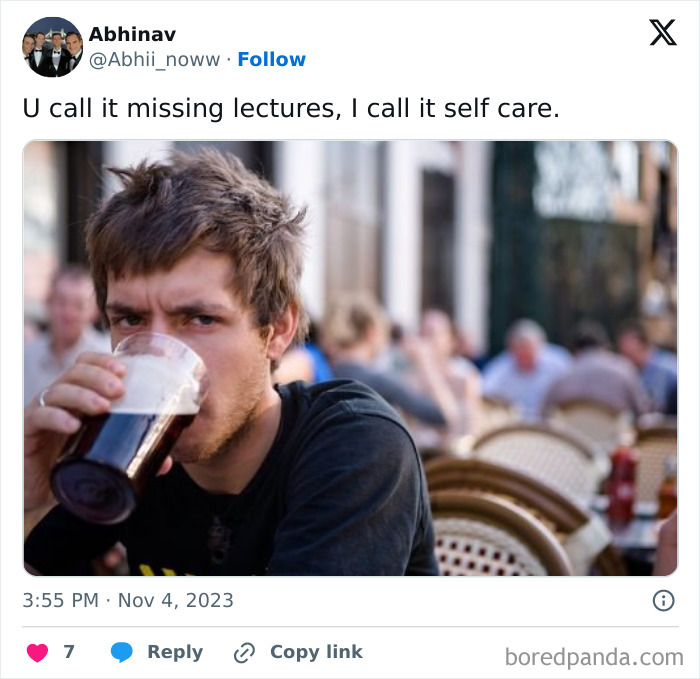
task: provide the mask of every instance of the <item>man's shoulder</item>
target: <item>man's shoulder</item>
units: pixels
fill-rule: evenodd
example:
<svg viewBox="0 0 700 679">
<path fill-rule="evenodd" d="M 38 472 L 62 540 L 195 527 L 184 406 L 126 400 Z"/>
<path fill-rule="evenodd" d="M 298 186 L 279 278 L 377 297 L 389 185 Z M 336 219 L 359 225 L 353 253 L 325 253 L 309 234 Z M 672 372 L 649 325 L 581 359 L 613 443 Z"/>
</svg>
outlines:
<svg viewBox="0 0 700 679">
<path fill-rule="evenodd" d="M 544 366 L 550 369 L 559 370 L 563 370 L 567 369 L 571 366 L 573 361 L 570 353 L 565 348 L 555 344 L 547 343 L 542 347 L 541 354 L 541 361 Z"/>
<path fill-rule="evenodd" d="M 28 341 L 24 345 L 24 354 L 25 366 L 29 357 L 33 359 L 39 356 L 43 356 L 47 353 L 49 345 L 49 335 L 46 333 L 40 333 L 35 337 Z"/>
<path fill-rule="evenodd" d="M 287 431 L 286 444 L 301 454 L 310 448 L 334 449 L 339 456 L 346 447 L 352 448 L 354 455 L 361 453 L 371 457 L 371 452 L 383 441 L 383 447 L 397 451 L 409 449 L 415 450 L 412 438 L 399 414 L 373 390 L 362 383 L 351 380 L 335 380 L 311 385 L 299 381 L 277 387 L 283 400 Z"/>
<path fill-rule="evenodd" d="M 299 381 L 284 385 L 279 385 L 278 389 L 284 401 L 291 402 L 298 408 L 301 414 L 312 413 L 316 416 L 326 413 L 332 413 L 345 412 L 380 416 L 400 422 L 400 418 L 394 409 L 371 388 L 360 382 L 349 379 L 338 379 L 315 384 L 309 384 Z"/>
<path fill-rule="evenodd" d="M 652 352 L 649 364 L 653 369 L 667 373 L 677 374 L 677 356 L 669 351 L 656 349 Z"/>
<path fill-rule="evenodd" d="M 638 374 L 636 369 L 630 360 L 623 356 L 616 354 L 611 351 L 603 351 L 594 357 L 596 362 L 594 365 L 598 365 L 602 371 L 608 371 L 612 374 L 617 374 L 621 380 L 632 382 L 638 382 Z"/>
</svg>

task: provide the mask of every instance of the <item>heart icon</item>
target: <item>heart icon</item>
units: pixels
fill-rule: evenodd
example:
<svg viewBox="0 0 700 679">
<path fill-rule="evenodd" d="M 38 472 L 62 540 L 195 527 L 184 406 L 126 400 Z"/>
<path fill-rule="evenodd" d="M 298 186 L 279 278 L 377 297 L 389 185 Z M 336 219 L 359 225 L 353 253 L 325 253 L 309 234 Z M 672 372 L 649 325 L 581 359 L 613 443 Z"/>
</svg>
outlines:
<svg viewBox="0 0 700 679">
<path fill-rule="evenodd" d="M 27 653 L 31 659 L 38 663 L 45 658 L 48 652 L 48 647 L 44 644 L 34 645 L 36 644 L 30 644 L 27 648 Z"/>
</svg>

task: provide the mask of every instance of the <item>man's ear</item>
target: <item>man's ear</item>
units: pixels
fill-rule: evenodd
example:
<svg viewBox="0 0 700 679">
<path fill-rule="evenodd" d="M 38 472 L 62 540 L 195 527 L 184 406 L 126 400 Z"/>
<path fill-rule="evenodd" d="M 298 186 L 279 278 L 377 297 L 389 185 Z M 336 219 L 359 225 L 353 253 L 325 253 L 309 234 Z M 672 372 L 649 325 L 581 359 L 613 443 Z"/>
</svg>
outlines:
<svg viewBox="0 0 700 679">
<path fill-rule="evenodd" d="M 267 350 L 267 358 L 274 361 L 279 360 L 292 342 L 296 334 L 299 318 L 299 311 L 295 305 L 290 304 L 280 317 L 271 325 L 271 332 L 268 337 Z"/>
</svg>

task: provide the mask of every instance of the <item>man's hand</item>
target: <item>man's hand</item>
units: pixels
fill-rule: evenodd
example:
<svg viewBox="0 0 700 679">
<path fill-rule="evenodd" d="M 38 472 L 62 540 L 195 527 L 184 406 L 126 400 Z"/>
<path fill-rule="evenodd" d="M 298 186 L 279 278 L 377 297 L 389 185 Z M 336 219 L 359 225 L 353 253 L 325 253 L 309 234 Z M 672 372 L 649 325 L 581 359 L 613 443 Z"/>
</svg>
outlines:
<svg viewBox="0 0 700 679">
<path fill-rule="evenodd" d="M 55 502 L 50 487 L 50 472 L 69 436 L 78 431 L 85 416 L 95 416 L 109 412 L 111 401 L 122 396 L 124 392 L 123 377 L 127 369 L 112 355 L 87 352 L 81 355 L 73 366 L 43 392 L 44 406 L 40 405 L 38 396 L 25 408 L 24 425 L 24 513 L 43 516 Z"/>
</svg>

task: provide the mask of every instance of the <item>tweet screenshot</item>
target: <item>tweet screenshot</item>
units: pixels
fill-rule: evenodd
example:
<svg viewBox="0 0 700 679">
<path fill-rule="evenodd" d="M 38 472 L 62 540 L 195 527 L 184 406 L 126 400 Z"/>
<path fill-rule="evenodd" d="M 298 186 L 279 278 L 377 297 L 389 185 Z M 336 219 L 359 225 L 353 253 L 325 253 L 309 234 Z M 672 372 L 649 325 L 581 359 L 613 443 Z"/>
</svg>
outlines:
<svg viewBox="0 0 700 679">
<path fill-rule="evenodd" d="M 503 0 L 20 1 L 0 0 L 0 679 L 224 678 L 413 679 L 700 679 L 700 351 L 700 1 Z"/>
</svg>

